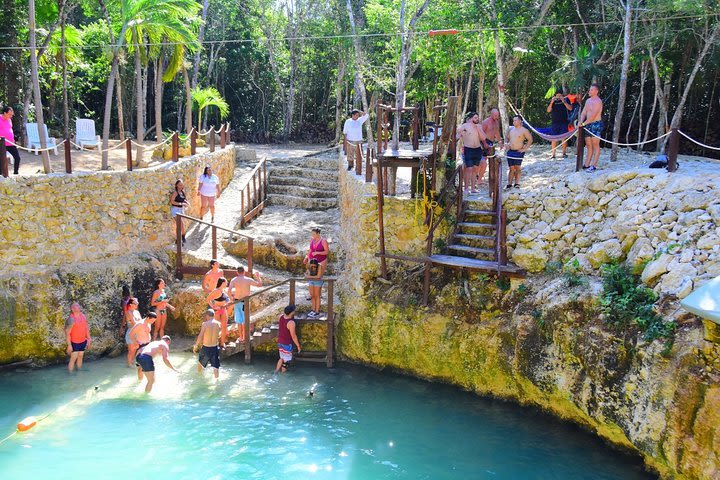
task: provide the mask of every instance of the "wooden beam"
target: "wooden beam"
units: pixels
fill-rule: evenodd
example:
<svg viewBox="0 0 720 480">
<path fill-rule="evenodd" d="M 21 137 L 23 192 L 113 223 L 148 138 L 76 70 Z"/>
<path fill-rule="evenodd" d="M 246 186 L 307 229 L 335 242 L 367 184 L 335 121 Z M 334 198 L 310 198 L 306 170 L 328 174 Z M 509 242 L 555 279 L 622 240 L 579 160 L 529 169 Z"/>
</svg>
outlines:
<svg viewBox="0 0 720 480">
<path fill-rule="evenodd" d="M 383 160 L 381 155 L 379 155 L 377 161 L 378 161 L 377 190 L 378 220 L 379 233 L 380 253 L 385 256 L 384 218 L 383 209 L 384 200 L 383 193 L 384 176 L 385 177 L 383 170 Z M 387 280 L 387 267 L 385 257 L 380 257 L 381 267 L 381 276 Z"/>
<path fill-rule="evenodd" d="M 334 364 L 334 326 L 335 321 L 334 316 L 333 300 L 334 294 L 334 283 L 331 279 L 328 283 L 327 293 L 328 297 L 327 326 L 326 325 L 327 333 L 326 356 L 326 364 L 327 368 L 332 368 Z"/>
</svg>

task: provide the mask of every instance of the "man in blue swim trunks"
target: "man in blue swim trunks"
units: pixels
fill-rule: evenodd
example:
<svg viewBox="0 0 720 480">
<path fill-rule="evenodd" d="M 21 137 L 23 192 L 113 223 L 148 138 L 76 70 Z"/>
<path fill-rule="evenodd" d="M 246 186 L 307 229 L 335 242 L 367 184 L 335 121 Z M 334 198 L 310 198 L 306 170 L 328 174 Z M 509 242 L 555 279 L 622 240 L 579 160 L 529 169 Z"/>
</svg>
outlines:
<svg viewBox="0 0 720 480">
<path fill-rule="evenodd" d="M 599 88 L 597 84 L 592 84 L 588 92 L 589 97 L 581 113 L 579 126 L 585 128 L 585 143 L 587 147 L 588 153 L 585 159 L 583 167 L 590 172 L 595 171 L 599 160 L 600 150 L 600 136 L 604 126 L 602 120 L 603 103 L 599 95 Z"/>
<path fill-rule="evenodd" d="M 197 352 L 199 346 L 200 348 L 197 370 L 198 374 L 202 374 L 204 368 L 210 363 L 214 370 L 214 376 L 217 380 L 219 376 L 220 358 L 219 339 L 222 326 L 214 317 L 214 310 L 208 309 L 205 315 L 205 320 L 202 324 L 201 328 L 192 351 Z"/>
<path fill-rule="evenodd" d="M 159 340 L 151 342 L 138 351 L 136 358 L 136 365 L 141 368 L 147 380 L 147 384 L 144 392 L 149 393 L 152 389 L 155 379 L 154 371 L 155 367 L 153 357 L 161 354 L 164 364 L 173 371 L 178 372 L 173 366 L 168 359 L 169 347 L 171 340 L 169 336 L 165 335 Z"/>
<path fill-rule="evenodd" d="M 237 301 L 242 299 L 250 294 L 251 286 L 260 287 L 263 285 L 259 272 L 255 272 L 251 275 L 240 265 L 237 270 L 239 274 L 231 280 L 228 286 L 228 294 L 233 301 Z M 242 302 L 234 303 L 234 320 L 237 326 L 238 340 L 243 342 L 245 338 L 244 319 L 244 307 Z"/>
<path fill-rule="evenodd" d="M 486 160 L 483 157 L 483 147 L 487 147 L 486 140 L 487 138 L 480 124 L 480 118 L 478 114 L 474 112 L 470 112 L 467 116 L 465 122 L 457 130 L 456 139 L 462 138 L 463 144 L 463 171 L 464 183 L 466 194 L 470 188 L 470 193 L 477 193 L 477 184 L 482 162 Z"/>
<path fill-rule="evenodd" d="M 533 142 L 532 136 L 527 128 L 524 128 L 522 118 L 517 114 L 513 119 L 513 126 L 509 128 L 506 136 L 507 140 L 508 148 L 506 155 L 509 169 L 508 174 L 508 183 L 505 189 L 516 188 L 520 188 L 520 173 L 523 157 Z"/>
</svg>

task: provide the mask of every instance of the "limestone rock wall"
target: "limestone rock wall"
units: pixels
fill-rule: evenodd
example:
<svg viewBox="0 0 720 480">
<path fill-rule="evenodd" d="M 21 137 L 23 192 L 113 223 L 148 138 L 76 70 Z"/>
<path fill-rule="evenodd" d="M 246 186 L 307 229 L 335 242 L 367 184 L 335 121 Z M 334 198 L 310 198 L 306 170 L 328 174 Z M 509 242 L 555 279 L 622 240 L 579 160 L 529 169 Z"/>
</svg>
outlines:
<svg viewBox="0 0 720 480">
<path fill-rule="evenodd" d="M 117 171 L 0 178 L 0 197 L 4 206 L 0 211 L 0 275 L 16 271 L 41 272 L 45 266 L 56 266 L 124 255 L 130 252 L 147 251 L 164 246 L 172 236 L 169 197 L 177 178 L 183 179 L 191 207 L 186 211 L 191 215 L 198 215 L 200 206 L 196 180 L 206 164 L 210 164 L 224 186 L 232 179 L 236 160 L 236 149 L 232 147 L 210 153 L 197 155 L 151 168 L 133 171 Z"/>
<path fill-rule="evenodd" d="M 586 273 L 597 273 L 599 266 L 613 259 L 627 260 L 641 272 L 643 281 L 661 293 L 672 294 L 682 298 L 703 282 L 720 274 L 720 180 L 716 175 L 700 176 L 649 170 L 644 172 L 632 171 L 607 173 L 595 172 L 591 178 L 584 171 L 559 178 L 540 189 L 530 189 L 508 195 L 504 203 L 508 216 L 508 242 L 510 260 L 532 272 L 541 272 L 549 261 L 566 261 L 575 257 Z"/>
</svg>

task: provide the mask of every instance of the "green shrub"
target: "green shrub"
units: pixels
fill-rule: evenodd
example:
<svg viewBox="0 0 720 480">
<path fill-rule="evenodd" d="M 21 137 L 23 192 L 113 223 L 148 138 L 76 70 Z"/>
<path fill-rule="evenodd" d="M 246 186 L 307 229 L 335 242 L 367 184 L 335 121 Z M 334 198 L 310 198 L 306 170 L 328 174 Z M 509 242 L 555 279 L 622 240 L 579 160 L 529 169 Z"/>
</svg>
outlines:
<svg viewBox="0 0 720 480">
<path fill-rule="evenodd" d="M 656 313 L 653 307 L 658 298 L 653 290 L 642 285 L 637 275 L 633 274 L 628 266 L 620 264 L 607 264 L 602 266 L 603 292 L 601 298 L 601 307 L 605 317 L 605 322 L 617 330 L 622 331 L 635 328 L 643 333 L 643 337 L 649 341 L 661 338 L 667 339 L 666 347 L 671 346 L 676 326 L 674 322 L 665 322 L 661 316 Z"/>
<path fill-rule="evenodd" d="M 579 262 L 576 258 L 564 264 L 562 268 L 563 274 L 563 278 L 565 282 L 568 287 L 587 286 L 589 283 L 587 279 L 581 275 L 582 270 Z"/>
</svg>

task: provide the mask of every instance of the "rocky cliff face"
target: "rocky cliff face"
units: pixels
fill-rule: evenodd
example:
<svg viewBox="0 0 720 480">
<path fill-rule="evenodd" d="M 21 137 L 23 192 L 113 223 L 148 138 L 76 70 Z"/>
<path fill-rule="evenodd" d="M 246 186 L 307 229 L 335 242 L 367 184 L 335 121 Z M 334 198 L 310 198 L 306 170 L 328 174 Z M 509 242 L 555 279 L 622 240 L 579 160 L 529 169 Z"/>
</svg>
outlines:
<svg viewBox="0 0 720 480">
<path fill-rule="evenodd" d="M 599 284 L 592 281 L 589 287 L 569 289 L 562 278 L 537 278 L 505 293 L 486 277 L 476 276 L 465 282 L 437 278 L 436 303 L 430 309 L 407 304 L 407 288 L 377 287 L 361 297 L 352 294 L 343 296 L 344 311 L 338 330 L 338 349 L 346 359 L 383 368 L 396 368 L 420 377 L 452 383 L 481 394 L 499 397 L 542 408 L 585 427 L 618 446 L 641 453 L 650 468 L 657 470 L 664 478 L 720 478 L 720 346 L 703 340 L 702 326 L 692 321 L 679 329 L 672 351 L 664 354 L 662 342 L 645 343 L 637 338 L 612 332 L 600 321 L 596 301 Z"/>
</svg>

